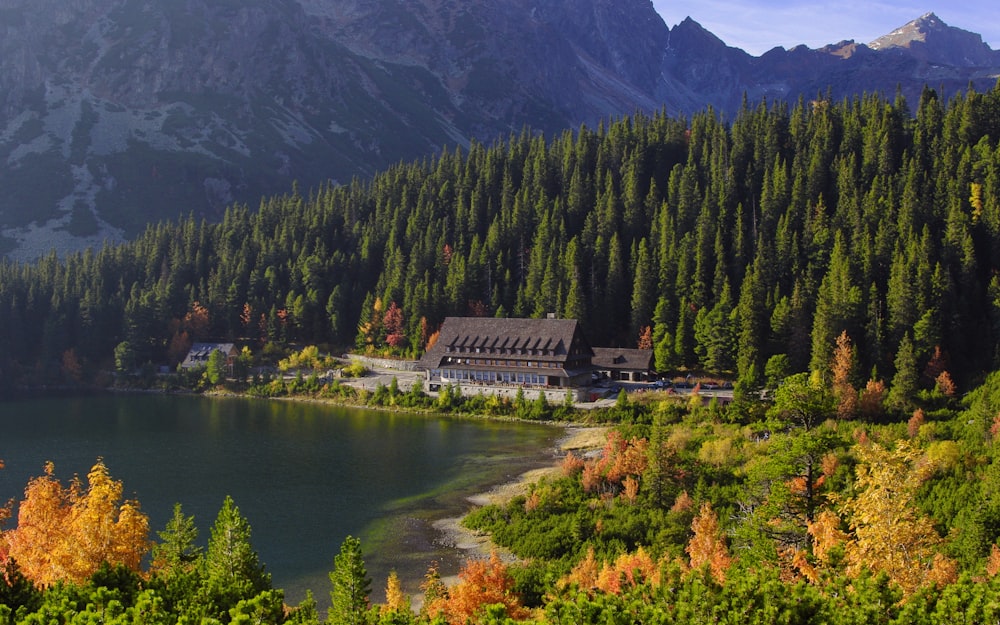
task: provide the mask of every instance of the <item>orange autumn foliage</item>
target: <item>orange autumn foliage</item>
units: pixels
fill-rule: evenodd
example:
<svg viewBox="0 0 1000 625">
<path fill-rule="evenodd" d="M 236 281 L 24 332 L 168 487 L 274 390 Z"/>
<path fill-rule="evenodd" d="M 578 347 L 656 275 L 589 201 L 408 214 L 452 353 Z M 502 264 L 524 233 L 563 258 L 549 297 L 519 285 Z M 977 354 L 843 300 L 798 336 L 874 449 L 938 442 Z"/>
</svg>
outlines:
<svg viewBox="0 0 1000 625">
<path fill-rule="evenodd" d="M 437 330 L 430 335 L 426 341 L 425 350 L 426 351 L 430 350 L 436 343 L 440 337 L 440 330 Z"/>
<path fill-rule="evenodd" d="M 596 560 L 593 546 L 590 546 L 586 556 L 572 568 L 568 576 L 563 579 L 563 583 L 568 584 L 574 584 L 579 588 L 590 593 L 597 589 L 598 579 L 600 572 L 600 565 Z"/>
<path fill-rule="evenodd" d="M 839 529 L 841 520 L 835 513 L 829 510 L 823 510 L 817 515 L 815 520 L 807 523 L 807 530 L 812 538 L 813 554 L 820 563 L 828 564 L 830 551 L 834 548 L 845 543 L 849 537 L 846 533 Z"/>
<path fill-rule="evenodd" d="M 791 565 L 797 570 L 800 575 L 812 583 L 818 582 L 819 576 L 819 571 L 809 562 L 806 551 L 799 549 L 795 549 L 791 559 Z"/>
<path fill-rule="evenodd" d="M 635 504 L 637 500 L 639 488 L 639 481 L 631 475 L 628 475 L 623 481 L 623 492 L 621 493 L 621 497 L 630 504 Z"/>
<path fill-rule="evenodd" d="M 991 551 L 986 563 L 986 571 L 989 578 L 995 578 L 1000 571 L 1000 548 L 994 543 L 991 547 Z"/>
<path fill-rule="evenodd" d="M 715 579 L 720 583 L 724 583 L 726 572 L 733 561 L 728 552 L 723 535 L 720 529 L 717 516 L 709 502 L 701 505 L 699 513 L 692 522 L 693 535 L 686 549 L 690 557 L 690 567 L 695 569 L 707 566 Z"/>
<path fill-rule="evenodd" d="M 836 340 L 836 346 L 830 367 L 833 379 L 833 391 L 838 403 L 837 415 L 841 418 L 849 418 L 853 416 L 858 408 L 859 401 L 857 392 L 851 383 L 856 358 L 854 348 L 845 329 Z"/>
<path fill-rule="evenodd" d="M 936 553 L 933 558 L 931 566 L 926 576 L 925 583 L 933 584 L 940 588 L 955 583 L 958 578 L 958 565 L 957 561 L 940 553 Z"/>
<path fill-rule="evenodd" d="M 448 590 L 446 596 L 436 598 L 428 608 L 428 612 L 434 617 L 441 616 L 451 625 L 464 625 L 475 620 L 485 607 L 495 605 L 503 605 L 507 616 L 512 619 L 521 620 L 528 618 L 528 611 L 521 603 L 520 597 L 514 592 L 514 579 L 496 552 L 492 552 L 488 560 L 469 560 L 458 574 L 459 582 Z"/>
<path fill-rule="evenodd" d="M 867 383 L 865 388 L 861 391 L 858 408 L 858 411 L 863 418 L 869 420 L 876 419 L 884 413 L 884 401 L 886 393 L 886 389 L 884 381 L 871 379 Z"/>
<path fill-rule="evenodd" d="M 598 576 L 596 585 L 597 589 L 609 594 L 621 594 L 625 589 L 636 587 L 647 582 L 655 586 L 659 585 L 658 566 L 641 546 L 633 554 L 626 553 L 619 556 L 614 563 L 605 563 Z"/>
<path fill-rule="evenodd" d="M 618 493 L 623 489 L 625 479 L 631 476 L 637 483 L 633 486 L 637 494 L 639 479 L 648 467 L 648 440 L 644 438 L 625 439 L 621 433 L 615 430 L 610 430 L 607 435 L 605 446 L 597 458 L 586 462 L 583 468 L 581 479 L 584 490 L 589 493 L 600 491 L 608 493 Z"/>
<path fill-rule="evenodd" d="M 138 571 L 142 560 L 150 548 L 148 519 L 135 501 L 122 501 L 122 483 L 111 478 L 103 462 L 99 459 L 87 477 L 87 487 L 76 477 L 65 489 L 55 477 L 52 462 L 45 466 L 45 475 L 32 479 L 27 486 L 24 499 L 19 506 L 17 527 L 2 534 L 10 555 L 16 560 L 25 576 L 39 586 L 49 586 L 61 580 L 83 583 L 105 562 Z"/>
<path fill-rule="evenodd" d="M 947 397 L 954 397 L 957 391 L 957 388 L 949 373 L 947 371 L 943 371 L 935 380 L 935 388 L 942 394 Z"/>
<path fill-rule="evenodd" d="M 675 499 L 674 503 L 669 512 L 676 514 L 686 512 L 694 506 L 694 502 L 685 489 Z"/>
<path fill-rule="evenodd" d="M 403 592 L 399 578 L 397 573 L 393 570 L 388 577 L 385 592 L 386 598 L 386 602 L 380 609 L 380 615 L 390 615 L 394 613 L 407 614 L 411 612 L 411 602 L 410 597 Z"/>
<path fill-rule="evenodd" d="M 648 325 L 643 327 L 640 331 L 637 342 L 637 348 L 641 350 L 653 350 L 652 327 Z"/>
<path fill-rule="evenodd" d="M 562 461 L 560 467 L 563 475 L 568 477 L 576 475 L 583 471 L 585 464 L 584 460 L 572 452 L 568 452 Z"/>
<path fill-rule="evenodd" d="M 916 438 L 919 434 L 921 426 L 925 425 L 926 419 L 925 413 L 922 408 L 917 408 L 907 423 L 907 431 L 909 438 Z"/>
<path fill-rule="evenodd" d="M 587 554 L 560 583 L 564 586 L 573 585 L 592 596 L 597 592 L 620 595 L 624 590 L 648 583 L 657 587 L 660 583 L 660 568 L 641 546 L 633 553 L 623 553 L 612 562 L 600 563 L 596 560 L 593 547 L 589 548 Z"/>
</svg>

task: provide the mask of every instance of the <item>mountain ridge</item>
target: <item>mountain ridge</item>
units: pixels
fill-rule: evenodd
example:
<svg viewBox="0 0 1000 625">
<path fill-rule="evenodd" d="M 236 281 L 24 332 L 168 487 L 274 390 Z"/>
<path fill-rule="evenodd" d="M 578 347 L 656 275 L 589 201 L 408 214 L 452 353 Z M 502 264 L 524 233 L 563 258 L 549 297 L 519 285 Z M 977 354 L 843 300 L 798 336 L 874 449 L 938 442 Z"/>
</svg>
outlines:
<svg viewBox="0 0 1000 625">
<path fill-rule="evenodd" d="M 708 106 L 733 117 L 744 101 L 810 99 L 823 92 L 837 98 L 877 91 L 916 97 L 926 84 L 954 94 L 971 83 L 989 89 L 1000 74 L 1000 57 L 977 35 L 946 25 L 930 13 L 879 39 L 878 48 L 846 41 L 815 50 L 802 46 L 773 49 L 757 58 L 730 46 L 690 18 L 669 29 L 647 0 L 471 0 L 462 4 L 444 0 L 345 0 L 334 4 L 323 0 L 200 0 L 163 4 L 140 0 L 0 1 L 0 117 L 0 182 L 8 191 L 0 200 L 0 254 L 28 261 L 56 247 L 60 252 L 130 238 L 150 223 L 191 213 L 215 220 L 230 203 L 257 204 L 262 196 L 286 191 L 296 179 L 305 187 L 344 181 L 474 140 L 488 142 L 526 127 L 547 135 L 639 111 L 689 115 Z"/>
</svg>

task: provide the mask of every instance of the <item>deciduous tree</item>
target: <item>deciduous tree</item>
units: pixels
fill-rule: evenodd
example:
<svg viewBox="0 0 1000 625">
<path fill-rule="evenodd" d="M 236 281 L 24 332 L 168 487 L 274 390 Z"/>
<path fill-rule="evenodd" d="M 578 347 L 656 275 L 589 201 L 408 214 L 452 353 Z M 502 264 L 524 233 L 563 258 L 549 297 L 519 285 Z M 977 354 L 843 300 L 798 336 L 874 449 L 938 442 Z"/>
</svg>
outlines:
<svg viewBox="0 0 1000 625">
<path fill-rule="evenodd" d="M 701 505 L 699 513 L 694 519 L 691 527 L 693 534 L 686 549 L 690 559 L 690 564 L 692 568 L 708 567 L 713 577 L 720 583 L 724 583 L 727 571 L 732 562 L 723 534 L 720 529 L 717 516 L 710 503 L 706 502 Z"/>
<path fill-rule="evenodd" d="M 476 621 L 486 606 L 502 605 L 506 616 L 513 619 L 524 619 L 527 615 L 519 597 L 514 590 L 514 580 L 497 553 L 493 552 L 488 559 L 468 560 L 459 573 L 459 582 L 450 588 L 446 599 L 437 601 L 431 608 L 432 614 L 443 616 L 450 625 L 462 625 Z"/>
<path fill-rule="evenodd" d="M 858 394 L 853 384 L 854 373 L 856 366 L 856 352 L 845 329 L 837 338 L 830 367 L 832 376 L 832 385 L 834 397 L 837 403 L 837 416 L 844 419 L 854 416 L 858 406 Z"/>
<path fill-rule="evenodd" d="M 102 460 L 98 460 L 88 475 L 87 489 L 76 478 L 65 489 L 54 476 L 54 465 L 47 463 L 44 476 L 32 479 L 26 487 L 24 500 L 19 504 L 18 527 L 5 533 L 10 556 L 16 560 L 26 576 L 39 586 L 49 586 L 61 580 L 79 582 L 86 580 L 105 562 L 138 571 L 143 558 L 149 550 L 148 519 L 140 510 L 137 501 L 122 501 L 122 483 L 111 478 Z"/>
<path fill-rule="evenodd" d="M 849 572 L 856 575 L 866 568 L 876 571 L 883 571 L 908 594 L 912 594 L 923 582 L 934 564 L 934 559 L 942 539 L 937 533 L 930 518 L 921 512 L 915 501 L 917 490 L 929 475 L 929 466 L 919 463 L 922 453 L 905 441 L 900 441 L 895 449 L 889 450 L 876 443 L 859 444 L 854 449 L 861 462 L 857 467 L 854 488 L 856 495 L 843 503 L 842 509 L 847 515 L 852 536 L 846 545 L 846 560 Z"/>
</svg>

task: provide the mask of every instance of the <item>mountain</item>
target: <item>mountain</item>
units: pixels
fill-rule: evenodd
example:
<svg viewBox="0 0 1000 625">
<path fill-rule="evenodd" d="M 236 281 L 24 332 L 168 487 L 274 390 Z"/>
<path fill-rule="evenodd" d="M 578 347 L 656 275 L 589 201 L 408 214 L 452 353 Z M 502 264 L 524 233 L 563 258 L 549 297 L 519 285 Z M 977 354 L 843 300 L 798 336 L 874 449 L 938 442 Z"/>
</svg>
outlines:
<svg viewBox="0 0 1000 625">
<path fill-rule="evenodd" d="M 1000 72 L 1000 61 L 978 35 L 949 27 L 931 13 L 867 46 L 846 41 L 817 50 L 776 48 L 757 58 L 729 46 L 690 19 L 668 29 L 647 0 L 164 0 L 0 0 L 0 186 L 0 253 L 21 259 L 133 237 L 149 223 L 192 213 L 213 220 L 232 202 L 254 205 L 265 195 L 287 191 L 295 180 L 304 188 L 370 175 L 395 163 L 521 131 L 525 127 L 550 134 L 642 110 L 689 114 L 708 106 L 733 117 L 746 96 L 750 101 L 896 91 L 915 98 L 926 83 L 953 93 L 971 83 L 989 89 Z"/>
</svg>

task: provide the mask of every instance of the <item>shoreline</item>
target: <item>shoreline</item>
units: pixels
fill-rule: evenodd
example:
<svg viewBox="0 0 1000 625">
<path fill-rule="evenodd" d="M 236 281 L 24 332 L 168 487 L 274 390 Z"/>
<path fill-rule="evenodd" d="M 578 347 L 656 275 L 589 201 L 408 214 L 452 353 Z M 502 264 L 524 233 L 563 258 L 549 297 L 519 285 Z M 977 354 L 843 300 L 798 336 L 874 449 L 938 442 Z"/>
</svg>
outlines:
<svg viewBox="0 0 1000 625">
<path fill-rule="evenodd" d="M 275 397 L 262 397 L 240 392 L 215 390 L 200 393 L 173 389 L 146 389 L 112 387 L 96 389 L 65 389 L 66 394 L 153 395 L 169 395 L 199 397 L 210 399 L 297 403 L 356 409 L 382 413 L 405 412 L 430 418 L 440 418 L 529 424 L 560 428 L 562 432 L 557 435 L 547 448 L 539 449 L 538 457 L 542 459 L 534 463 L 534 467 L 503 482 L 492 482 L 469 489 L 472 493 L 457 499 L 456 504 L 441 512 L 451 516 L 424 521 L 429 543 L 453 553 L 458 568 L 447 567 L 450 574 L 441 577 L 449 587 L 458 581 L 458 571 L 468 560 L 485 559 L 495 550 L 506 563 L 519 561 L 515 555 L 495 544 L 490 535 L 465 528 L 461 523 L 472 509 L 491 504 L 505 504 L 518 495 L 526 494 L 531 486 L 546 477 L 560 474 L 560 462 L 569 451 L 584 453 L 602 448 L 609 425 L 591 425 L 570 421 L 537 421 L 488 415 L 444 413 L 433 410 L 365 405 L 343 401 L 333 398 L 298 395 Z M 424 597 L 410 584 L 420 580 L 409 580 L 409 593 L 416 611 Z"/>
<path fill-rule="evenodd" d="M 559 461 L 569 452 L 592 452 L 602 448 L 610 426 L 566 426 L 565 434 L 557 442 L 551 466 L 529 470 L 512 480 L 493 487 L 486 491 L 469 496 L 465 499 L 476 507 L 494 504 L 503 505 L 520 495 L 526 495 L 532 485 L 547 477 L 560 475 Z M 461 524 L 467 513 L 460 516 L 443 518 L 432 523 L 432 527 L 440 534 L 439 543 L 459 551 L 466 560 L 488 558 L 494 550 L 505 562 L 517 562 L 518 558 L 513 553 L 495 544 L 489 534 L 468 529 Z M 456 575 L 442 578 L 448 586 L 459 580 Z"/>
</svg>

